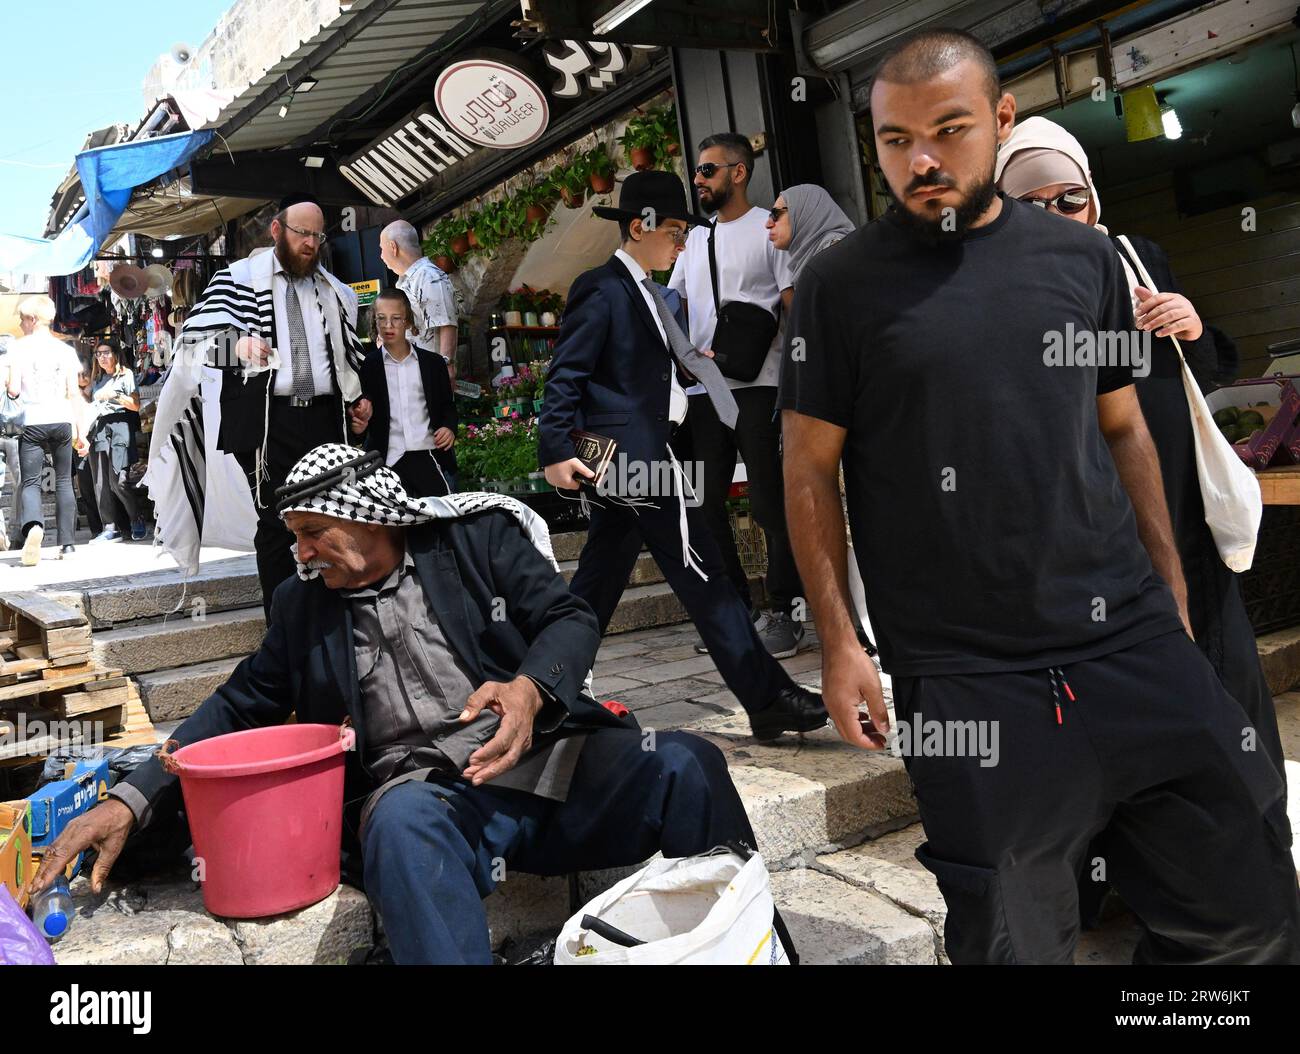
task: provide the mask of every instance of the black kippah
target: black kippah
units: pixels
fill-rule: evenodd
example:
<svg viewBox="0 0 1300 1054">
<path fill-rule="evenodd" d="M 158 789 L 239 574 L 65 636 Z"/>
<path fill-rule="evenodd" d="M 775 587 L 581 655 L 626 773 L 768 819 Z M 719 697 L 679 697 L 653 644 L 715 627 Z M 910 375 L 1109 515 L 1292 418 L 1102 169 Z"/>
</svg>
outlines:
<svg viewBox="0 0 1300 1054">
<path fill-rule="evenodd" d="M 281 198 L 278 204 L 278 210 L 281 214 L 294 205 L 302 203 L 309 203 L 321 208 L 319 200 L 313 195 L 309 193 L 300 191 L 288 194 Z"/>
</svg>

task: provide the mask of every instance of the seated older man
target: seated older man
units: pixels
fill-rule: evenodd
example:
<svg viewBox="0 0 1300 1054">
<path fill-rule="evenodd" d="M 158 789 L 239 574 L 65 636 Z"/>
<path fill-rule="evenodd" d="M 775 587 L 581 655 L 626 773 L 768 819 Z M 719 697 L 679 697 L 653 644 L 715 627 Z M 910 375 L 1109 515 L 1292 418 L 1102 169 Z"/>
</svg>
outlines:
<svg viewBox="0 0 1300 1054">
<path fill-rule="evenodd" d="M 719 750 L 698 737 L 679 732 L 642 733 L 628 712 L 613 713 L 583 692 L 600 641 L 595 616 L 558 575 L 545 527 L 532 511 L 508 498 L 482 494 L 412 499 L 379 455 L 332 444 L 315 448 L 296 464 L 277 506 L 296 539 L 298 574 L 277 587 L 264 643 L 174 734 L 181 745 L 237 730 L 283 722 L 293 711 L 302 722 L 340 723 L 351 716 L 358 750 L 349 756 L 344 831 L 360 840 L 366 890 L 383 919 L 395 960 L 402 963 L 490 963 L 484 898 L 507 869 L 548 875 L 633 864 L 661 851 L 668 857 L 692 855 L 736 839 L 754 845 L 753 833 Z M 98 891 L 131 831 L 175 803 L 176 782 L 155 758 L 111 791 L 112 798 L 69 825 L 34 882 L 38 891 L 83 847 L 99 849 L 91 886 Z"/>
</svg>

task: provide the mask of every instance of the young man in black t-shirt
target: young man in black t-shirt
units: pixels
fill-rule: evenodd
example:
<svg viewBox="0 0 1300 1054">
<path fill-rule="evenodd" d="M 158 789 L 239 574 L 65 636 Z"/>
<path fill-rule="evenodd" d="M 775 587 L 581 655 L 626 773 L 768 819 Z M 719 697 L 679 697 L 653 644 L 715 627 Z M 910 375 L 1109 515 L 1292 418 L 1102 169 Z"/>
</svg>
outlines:
<svg viewBox="0 0 1300 1054">
<path fill-rule="evenodd" d="M 992 57 L 966 34 L 928 30 L 890 50 L 872 85 L 872 114 L 880 162 L 897 202 L 889 214 L 814 258 L 797 284 L 781 391 L 788 522 L 823 644 L 823 700 L 844 740 L 879 749 L 889 722 L 878 674 L 857 643 L 849 601 L 837 472 L 842 458 L 854 544 L 884 667 L 892 675 L 899 751 L 905 755 L 928 839 L 917 855 L 936 876 L 947 903 L 946 943 L 952 961 L 1070 962 L 1078 934 L 1077 874 L 1101 870 L 1147 927 L 1136 957 L 1149 962 L 1287 962 L 1300 960 L 1300 910 L 1280 778 L 1254 742 L 1254 731 L 1186 633 L 1185 592 L 1155 454 L 1131 381 L 1146 361 L 1117 257 L 1101 233 L 996 195 L 992 181 L 996 148 L 1014 126 L 1015 100 L 1000 93 Z M 1085 851 L 1099 832 L 1104 850 L 1094 858 Z"/>
</svg>

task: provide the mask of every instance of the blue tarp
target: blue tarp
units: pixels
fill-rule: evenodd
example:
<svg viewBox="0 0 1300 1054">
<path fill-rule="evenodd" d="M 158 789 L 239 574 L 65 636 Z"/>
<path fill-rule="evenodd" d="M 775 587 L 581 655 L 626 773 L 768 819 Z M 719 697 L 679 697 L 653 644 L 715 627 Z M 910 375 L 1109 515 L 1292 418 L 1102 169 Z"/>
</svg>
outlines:
<svg viewBox="0 0 1300 1054">
<path fill-rule="evenodd" d="M 86 202 L 71 223 L 53 241 L 0 234 L 0 269 L 26 274 L 54 276 L 78 272 L 90 262 L 127 207 L 134 189 L 184 165 L 215 136 L 210 130 L 200 130 L 105 146 L 78 153 L 76 163 Z"/>
</svg>

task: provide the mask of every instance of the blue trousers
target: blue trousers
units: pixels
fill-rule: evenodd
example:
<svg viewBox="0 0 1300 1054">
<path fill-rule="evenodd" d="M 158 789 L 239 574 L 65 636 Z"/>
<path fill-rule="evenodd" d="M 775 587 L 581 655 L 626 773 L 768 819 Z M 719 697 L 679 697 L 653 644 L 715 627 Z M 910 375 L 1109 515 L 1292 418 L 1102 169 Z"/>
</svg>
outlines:
<svg viewBox="0 0 1300 1054">
<path fill-rule="evenodd" d="M 607 729 L 589 735 L 579 758 L 566 802 L 558 802 L 514 790 L 472 786 L 460 780 L 440 778 L 397 785 L 378 801 L 363 832 L 365 888 L 383 921 L 395 962 L 403 964 L 491 964 L 487 919 L 482 901 L 502 878 L 517 872 L 550 875 L 636 864 L 660 851 L 669 858 L 698 854 L 735 839 L 754 846 L 755 838 L 720 751 L 709 742 L 685 732 L 661 732 L 650 742 L 637 730 Z"/>
</svg>

